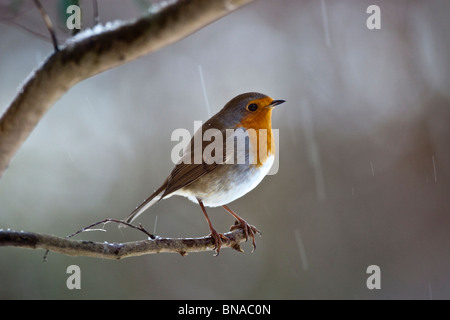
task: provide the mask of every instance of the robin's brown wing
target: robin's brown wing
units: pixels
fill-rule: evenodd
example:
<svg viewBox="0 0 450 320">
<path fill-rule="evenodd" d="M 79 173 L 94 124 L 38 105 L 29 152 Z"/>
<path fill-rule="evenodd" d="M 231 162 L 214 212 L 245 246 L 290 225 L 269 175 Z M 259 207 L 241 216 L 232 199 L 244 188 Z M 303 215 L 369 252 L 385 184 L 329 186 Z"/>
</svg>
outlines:
<svg viewBox="0 0 450 320">
<path fill-rule="evenodd" d="M 201 177 L 217 168 L 219 166 L 224 164 L 241 163 L 249 163 L 249 151 L 249 140 L 245 138 L 247 134 L 245 130 L 236 130 L 231 134 L 227 134 L 225 129 L 221 131 L 217 130 L 214 134 L 210 135 L 215 139 L 208 137 L 211 141 L 203 142 L 201 151 L 197 150 L 199 154 L 195 154 L 193 144 L 194 139 L 192 139 L 180 161 L 173 170 L 167 179 L 167 186 L 161 198 L 186 186 L 194 182 Z M 240 143 L 236 141 L 241 139 L 245 139 Z M 203 156 L 200 159 L 199 155 Z"/>
<path fill-rule="evenodd" d="M 176 191 L 194 182 L 201 177 L 216 168 L 219 164 L 211 164 L 209 165 L 205 163 L 199 164 L 188 164 L 180 163 L 173 170 L 168 178 L 167 186 L 161 198 L 163 198 L 167 195 Z"/>
<path fill-rule="evenodd" d="M 202 141 L 204 137 L 204 127 L 203 130 L 198 130 L 191 140 L 178 164 L 175 167 L 167 179 L 167 186 L 161 198 L 184 187 L 192 183 L 209 172 L 217 168 L 221 164 L 216 161 L 211 161 L 205 153 L 204 151 L 210 143 L 214 143 L 216 138 L 209 142 Z M 223 145 L 221 142 L 220 145 L 216 145 L 215 152 L 219 152 L 222 153 Z M 217 130 L 217 134 L 224 135 L 221 131 Z M 225 159 L 226 154 L 223 154 L 223 159 Z"/>
<path fill-rule="evenodd" d="M 205 143 L 198 143 L 198 148 L 197 153 L 194 153 L 194 141 L 201 141 L 203 137 L 203 130 L 198 130 L 188 145 L 182 157 L 171 173 L 160 187 L 134 210 L 129 215 L 125 220 L 126 222 L 130 223 L 151 206 L 162 199 L 166 196 L 192 183 L 205 174 L 215 169 L 218 165 L 217 163 L 208 161 L 207 164 L 202 157 L 204 148 L 209 144 Z"/>
<path fill-rule="evenodd" d="M 187 164 L 180 161 L 173 170 L 169 176 L 160 187 L 125 218 L 124 221 L 130 223 L 151 206 L 162 199 L 169 194 L 178 190 L 181 188 L 190 184 L 205 174 L 215 169 L 219 164 L 211 164 L 209 165 L 205 163 L 197 164 Z"/>
</svg>

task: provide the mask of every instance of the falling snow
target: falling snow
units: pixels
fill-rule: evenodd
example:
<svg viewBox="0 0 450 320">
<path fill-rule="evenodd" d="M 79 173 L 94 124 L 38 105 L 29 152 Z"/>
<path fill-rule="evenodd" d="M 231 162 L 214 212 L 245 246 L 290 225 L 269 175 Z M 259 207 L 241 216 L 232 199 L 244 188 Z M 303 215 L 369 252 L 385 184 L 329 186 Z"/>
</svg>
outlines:
<svg viewBox="0 0 450 320">
<path fill-rule="evenodd" d="M 208 115 L 208 119 L 209 118 L 213 115 L 212 114 L 208 98 L 206 88 L 205 82 L 204 80 L 202 66 L 198 64 L 198 68 L 201 82 L 203 93 L 203 95 L 207 111 Z"/>
</svg>

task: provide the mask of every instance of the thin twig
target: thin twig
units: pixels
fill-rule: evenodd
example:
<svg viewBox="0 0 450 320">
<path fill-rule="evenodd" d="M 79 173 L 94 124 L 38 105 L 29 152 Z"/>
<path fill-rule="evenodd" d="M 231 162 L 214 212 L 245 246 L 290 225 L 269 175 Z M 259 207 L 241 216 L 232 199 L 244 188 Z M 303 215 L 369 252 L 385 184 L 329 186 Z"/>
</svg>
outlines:
<svg viewBox="0 0 450 320">
<path fill-rule="evenodd" d="M 28 32 L 37 37 L 43 40 L 48 42 L 52 42 L 51 39 L 49 39 L 47 34 L 42 34 L 26 26 L 21 24 L 18 22 L 11 19 L 6 19 L 2 21 L 0 21 L 0 23 L 6 24 L 21 28 L 22 29 L 27 32 Z"/>
<path fill-rule="evenodd" d="M 70 235 L 65 238 L 69 238 L 68 239 L 83 232 L 90 230 L 94 227 L 100 224 L 105 224 L 105 225 L 110 222 L 118 223 L 120 225 L 118 226 L 123 225 L 136 229 L 145 233 L 149 238 L 154 239 L 155 239 L 155 236 L 147 231 L 142 225 L 143 224 L 139 224 L 139 226 L 136 226 L 121 220 L 113 219 L 105 219 L 100 221 L 99 221 L 81 229 Z"/>
<path fill-rule="evenodd" d="M 121 226 L 124 225 L 138 230 L 144 232 L 150 239 L 154 240 L 155 236 L 147 231 L 140 223 L 139 226 L 136 226 L 131 224 L 120 220 L 114 219 L 108 219 L 108 218 L 94 223 L 75 232 L 65 237 L 68 239 L 74 237 L 74 236 L 87 231 L 107 231 L 103 229 L 91 229 L 94 227 L 100 224 L 104 224 L 105 225 L 110 222 L 118 223 L 120 227 Z M 49 251 L 49 249 L 47 249 L 43 257 L 43 261 L 46 262 Z"/>
<path fill-rule="evenodd" d="M 97 0 L 93 0 L 93 10 L 94 22 L 94 26 L 98 25 L 100 21 L 99 17 L 98 4 Z"/>
<path fill-rule="evenodd" d="M 34 0 L 35 3 L 41 14 L 47 28 L 50 34 L 54 48 L 55 52 L 58 52 L 59 50 L 57 41 L 55 33 L 51 20 L 46 11 L 43 7 L 39 0 Z"/>
</svg>

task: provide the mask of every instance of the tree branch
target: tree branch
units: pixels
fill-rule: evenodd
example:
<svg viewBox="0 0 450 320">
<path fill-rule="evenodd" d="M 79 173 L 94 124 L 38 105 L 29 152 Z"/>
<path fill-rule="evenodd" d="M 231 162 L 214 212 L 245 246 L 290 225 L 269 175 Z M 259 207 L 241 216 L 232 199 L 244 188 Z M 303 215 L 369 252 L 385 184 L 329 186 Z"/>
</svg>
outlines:
<svg viewBox="0 0 450 320">
<path fill-rule="evenodd" d="M 214 251 L 214 245 L 213 238 L 209 236 L 197 238 L 165 238 L 157 237 L 153 239 L 122 243 L 117 243 L 97 242 L 81 240 L 75 240 L 44 234 L 38 234 L 29 232 L 4 230 L 0 230 L 0 247 L 5 246 L 19 247 L 33 249 L 44 249 L 63 254 L 73 256 L 81 256 L 108 259 L 116 260 L 149 254 L 168 252 L 173 253 L 178 253 L 184 256 L 189 252 Z M 227 242 L 223 242 L 222 248 L 230 247 L 236 250 L 242 252 L 239 243 L 246 240 L 243 229 L 236 229 L 232 231 L 224 234 L 231 241 Z"/>
<path fill-rule="evenodd" d="M 79 33 L 73 40 L 69 40 L 65 47 L 54 53 L 30 76 L 0 120 L 0 177 L 7 168 L 12 158 L 43 116 L 58 99 L 73 86 L 80 81 L 106 70 L 117 66 L 159 49 L 183 38 L 253 0 L 177 0 L 172 4 L 142 18 L 130 23 L 108 24 L 102 29 L 98 28 Z"/>
</svg>

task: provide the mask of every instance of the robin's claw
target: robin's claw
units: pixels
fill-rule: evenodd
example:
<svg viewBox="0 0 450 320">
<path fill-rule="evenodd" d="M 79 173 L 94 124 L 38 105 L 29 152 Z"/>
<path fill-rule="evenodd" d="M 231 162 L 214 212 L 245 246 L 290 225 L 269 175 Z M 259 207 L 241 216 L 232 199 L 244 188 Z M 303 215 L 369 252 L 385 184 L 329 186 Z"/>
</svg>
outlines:
<svg viewBox="0 0 450 320">
<path fill-rule="evenodd" d="M 230 242 L 230 239 L 229 239 L 224 235 L 214 230 L 216 229 L 212 229 L 211 232 L 210 236 L 211 236 L 215 245 L 214 249 L 215 253 L 214 256 L 218 256 L 220 252 L 221 247 L 223 243 L 223 241 L 228 242 L 226 243 Z"/>
<path fill-rule="evenodd" d="M 252 239 L 252 245 L 253 247 L 252 252 L 254 252 L 256 248 L 255 238 L 255 234 L 260 234 L 261 236 L 261 233 L 257 228 L 253 226 L 248 224 L 244 219 L 239 220 L 235 221 L 235 224 L 229 229 L 232 231 L 236 229 L 242 229 L 245 235 L 245 238 L 247 242 L 249 234 Z"/>
</svg>

